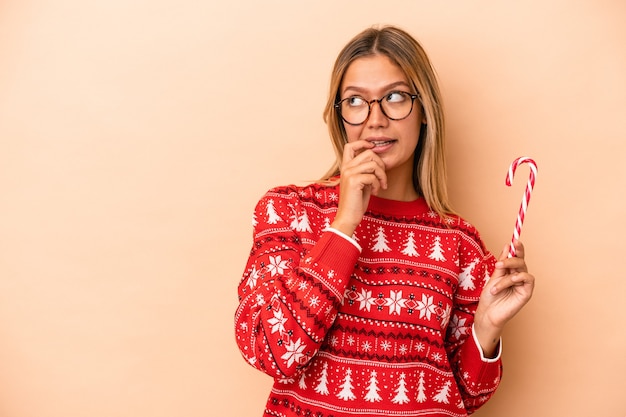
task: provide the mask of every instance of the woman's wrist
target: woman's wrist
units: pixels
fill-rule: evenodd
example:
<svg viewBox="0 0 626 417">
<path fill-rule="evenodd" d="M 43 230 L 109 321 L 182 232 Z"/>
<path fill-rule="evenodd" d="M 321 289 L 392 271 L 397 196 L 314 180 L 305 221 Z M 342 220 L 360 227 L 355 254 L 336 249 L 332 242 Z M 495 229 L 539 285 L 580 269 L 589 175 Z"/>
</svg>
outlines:
<svg viewBox="0 0 626 417">
<path fill-rule="evenodd" d="M 482 350 L 485 357 L 490 358 L 495 357 L 498 351 L 498 347 L 501 337 L 503 329 L 494 326 L 486 322 L 480 314 L 476 314 L 474 324 L 474 332 L 477 340 Z"/>
<path fill-rule="evenodd" d="M 341 220 L 336 218 L 329 226 L 336 230 L 341 232 L 347 236 L 353 236 L 356 229 L 356 225 L 354 225 L 348 222 L 341 221 Z"/>
</svg>

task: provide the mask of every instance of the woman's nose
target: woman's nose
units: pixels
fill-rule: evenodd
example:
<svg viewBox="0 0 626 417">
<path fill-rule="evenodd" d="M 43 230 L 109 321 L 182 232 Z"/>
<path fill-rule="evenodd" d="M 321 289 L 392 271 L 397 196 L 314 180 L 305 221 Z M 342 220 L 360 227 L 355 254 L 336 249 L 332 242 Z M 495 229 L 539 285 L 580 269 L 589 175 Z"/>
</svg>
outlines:
<svg viewBox="0 0 626 417">
<path fill-rule="evenodd" d="M 368 120 L 368 125 L 371 127 L 375 127 L 384 126 L 388 121 L 388 119 L 382 110 L 381 103 L 376 100 L 370 103 L 370 112 Z"/>
</svg>

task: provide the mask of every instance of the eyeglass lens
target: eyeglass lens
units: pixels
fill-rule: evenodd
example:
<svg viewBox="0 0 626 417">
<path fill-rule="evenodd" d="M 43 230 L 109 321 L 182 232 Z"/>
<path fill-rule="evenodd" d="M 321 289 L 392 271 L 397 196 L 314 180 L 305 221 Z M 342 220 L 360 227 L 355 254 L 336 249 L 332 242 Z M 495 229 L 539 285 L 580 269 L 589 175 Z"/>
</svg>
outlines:
<svg viewBox="0 0 626 417">
<path fill-rule="evenodd" d="M 365 122 L 371 112 L 371 108 L 374 102 L 378 102 L 384 115 L 390 119 L 395 120 L 400 120 L 406 118 L 411 112 L 414 98 L 411 94 L 404 92 L 392 92 L 379 99 L 368 101 L 359 96 L 355 96 L 349 97 L 340 101 L 338 109 L 342 118 L 348 123 L 357 125 Z"/>
</svg>

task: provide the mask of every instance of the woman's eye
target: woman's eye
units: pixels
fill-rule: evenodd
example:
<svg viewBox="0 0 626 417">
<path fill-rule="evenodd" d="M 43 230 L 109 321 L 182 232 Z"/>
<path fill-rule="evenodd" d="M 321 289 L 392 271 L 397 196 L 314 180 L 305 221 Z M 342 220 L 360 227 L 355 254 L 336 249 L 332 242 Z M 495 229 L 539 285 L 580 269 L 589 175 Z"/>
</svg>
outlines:
<svg viewBox="0 0 626 417">
<path fill-rule="evenodd" d="M 399 92 L 390 92 L 386 97 L 386 101 L 391 102 L 400 102 L 404 100 L 405 98 L 403 93 Z"/>
<path fill-rule="evenodd" d="M 364 105 L 365 101 L 363 98 L 356 96 L 352 97 L 351 97 L 347 100 L 349 105 L 351 106 L 355 106 L 356 107 Z"/>
</svg>

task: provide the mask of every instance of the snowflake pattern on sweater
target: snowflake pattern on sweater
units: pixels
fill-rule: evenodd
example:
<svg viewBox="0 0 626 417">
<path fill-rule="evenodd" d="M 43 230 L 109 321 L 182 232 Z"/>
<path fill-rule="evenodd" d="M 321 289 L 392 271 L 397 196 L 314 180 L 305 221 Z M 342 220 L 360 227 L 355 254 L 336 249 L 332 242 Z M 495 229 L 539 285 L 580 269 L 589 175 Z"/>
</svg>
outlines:
<svg viewBox="0 0 626 417">
<path fill-rule="evenodd" d="M 306 187 L 286 186 L 270 190 L 257 204 L 253 217 L 254 239 L 248 262 L 238 289 L 240 304 L 235 316 L 236 339 L 243 357 L 253 366 L 273 377 L 275 381 L 264 415 L 281 417 L 296 416 L 336 417 L 347 416 L 467 416 L 486 402 L 497 388 L 501 375 L 501 359 L 483 359 L 473 335 L 473 317 L 485 279 L 493 271 L 495 259 L 485 248 L 475 228 L 457 216 L 442 218 L 430 210 L 422 198 L 412 202 L 391 201 L 373 197 L 352 241 L 328 227 L 336 213 L 339 193 L 338 186 L 314 184 Z"/>
</svg>

